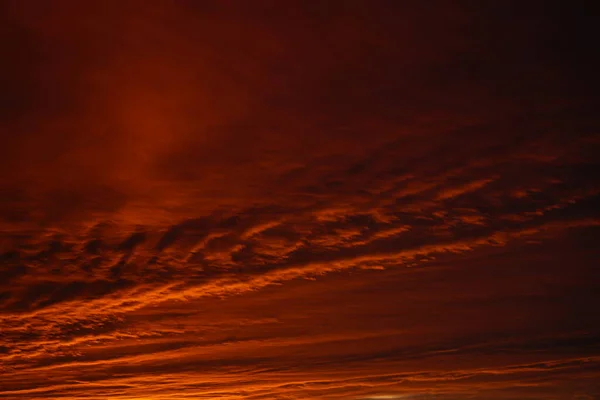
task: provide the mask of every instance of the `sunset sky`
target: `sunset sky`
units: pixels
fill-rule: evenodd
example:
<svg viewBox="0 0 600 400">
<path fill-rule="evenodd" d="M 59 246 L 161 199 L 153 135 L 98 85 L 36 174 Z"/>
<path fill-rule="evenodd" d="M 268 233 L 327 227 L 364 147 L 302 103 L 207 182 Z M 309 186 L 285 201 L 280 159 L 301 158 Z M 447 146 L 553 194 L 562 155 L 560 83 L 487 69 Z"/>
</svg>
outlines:
<svg viewBox="0 0 600 400">
<path fill-rule="evenodd" d="M 0 400 L 197 400 L 401 399 L 406 400 L 600 400 L 600 67 L 596 37 L 599 13 L 593 1 L 515 0 L 235 0 L 0 0 Z"/>
</svg>

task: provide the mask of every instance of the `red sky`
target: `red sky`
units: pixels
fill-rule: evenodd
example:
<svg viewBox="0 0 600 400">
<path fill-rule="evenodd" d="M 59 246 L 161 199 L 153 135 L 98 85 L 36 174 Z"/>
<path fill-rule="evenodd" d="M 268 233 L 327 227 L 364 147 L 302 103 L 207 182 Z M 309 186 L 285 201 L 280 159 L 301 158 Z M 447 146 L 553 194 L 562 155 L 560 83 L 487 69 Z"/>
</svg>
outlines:
<svg viewBox="0 0 600 400">
<path fill-rule="evenodd" d="M 527 399 L 600 399 L 600 275 L 597 270 L 600 257 L 599 168 L 598 64 L 594 54 L 594 14 L 591 2 L 527 1 L 137 1 L 0 1 L 2 53 L 0 111 L 0 399 L 164 400 L 169 399 L 360 399 Z"/>
</svg>

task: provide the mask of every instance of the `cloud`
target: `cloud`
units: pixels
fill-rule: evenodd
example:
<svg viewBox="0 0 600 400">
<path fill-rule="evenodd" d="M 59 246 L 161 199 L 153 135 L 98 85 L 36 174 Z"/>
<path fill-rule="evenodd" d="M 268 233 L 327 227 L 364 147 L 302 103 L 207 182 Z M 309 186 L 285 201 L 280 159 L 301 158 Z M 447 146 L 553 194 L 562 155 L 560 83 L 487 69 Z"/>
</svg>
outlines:
<svg viewBox="0 0 600 400">
<path fill-rule="evenodd" d="M 11 1 L 1 4 L 9 55 L 0 72 L 7 85 L 0 103 L 0 398 L 168 399 L 173 398 L 273 399 L 398 398 L 567 398 L 593 396 L 598 360 L 596 237 L 598 233 L 598 118 L 591 104 L 596 75 L 581 76 L 588 51 L 573 45 L 582 29 L 562 6 L 501 5 L 457 4 L 327 3 L 262 4 L 133 2 L 127 4 L 62 1 L 51 7 Z"/>
</svg>

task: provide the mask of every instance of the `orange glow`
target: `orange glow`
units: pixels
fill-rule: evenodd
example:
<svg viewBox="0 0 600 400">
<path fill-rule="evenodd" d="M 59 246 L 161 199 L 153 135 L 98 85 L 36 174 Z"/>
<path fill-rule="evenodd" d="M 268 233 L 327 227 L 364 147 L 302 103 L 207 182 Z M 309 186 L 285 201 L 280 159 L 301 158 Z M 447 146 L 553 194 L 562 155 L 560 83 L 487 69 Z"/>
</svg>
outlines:
<svg viewBox="0 0 600 400">
<path fill-rule="evenodd" d="M 597 65 L 591 56 L 591 11 L 553 2 L 285 1 L 30 1 L 10 0 L 0 3 L 3 48 L 0 140 L 0 399 L 166 400 L 171 399 L 462 399 L 600 399 L 600 349 L 598 249 L 599 141 Z"/>
</svg>

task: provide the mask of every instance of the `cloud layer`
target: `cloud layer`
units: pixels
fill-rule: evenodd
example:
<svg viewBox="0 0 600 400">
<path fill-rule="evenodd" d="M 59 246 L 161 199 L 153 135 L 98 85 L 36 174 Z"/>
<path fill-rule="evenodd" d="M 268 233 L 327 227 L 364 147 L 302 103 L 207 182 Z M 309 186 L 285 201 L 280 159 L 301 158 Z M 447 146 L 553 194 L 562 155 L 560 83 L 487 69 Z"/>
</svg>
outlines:
<svg viewBox="0 0 600 400">
<path fill-rule="evenodd" d="M 591 399 L 599 396 L 600 328 L 594 312 L 599 306 L 596 244 L 599 231 L 598 117 L 592 106 L 598 84 L 585 45 L 587 22 L 582 12 L 550 3 L 483 5 L 470 2 L 401 3 L 391 2 L 261 2 L 251 5 L 235 2 L 58 2 L 50 6 L 7 1 L 1 5 L 10 57 L 0 71 L 7 84 L 0 113 L 0 398 L 13 399 L 428 399 Z"/>
</svg>

